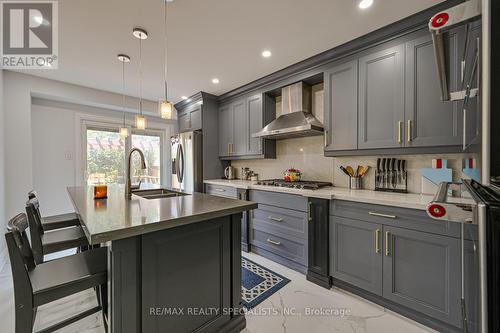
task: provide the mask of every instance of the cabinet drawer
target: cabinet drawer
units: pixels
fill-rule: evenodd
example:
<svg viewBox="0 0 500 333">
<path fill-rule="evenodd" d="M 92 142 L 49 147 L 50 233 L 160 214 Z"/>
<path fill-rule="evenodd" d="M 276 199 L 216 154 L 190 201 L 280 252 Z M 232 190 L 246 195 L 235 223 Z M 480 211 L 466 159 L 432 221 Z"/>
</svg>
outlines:
<svg viewBox="0 0 500 333">
<path fill-rule="evenodd" d="M 425 232 L 455 237 L 460 237 L 460 227 L 458 223 L 450 222 L 444 222 L 431 219 L 424 210 L 410 209 L 395 207 L 362 203 L 337 200 L 330 201 L 330 215 L 377 223 Z"/>
<path fill-rule="evenodd" d="M 237 189 L 233 187 L 220 185 L 206 184 L 206 193 L 211 195 L 224 197 L 236 199 L 237 197 Z"/>
<path fill-rule="evenodd" d="M 276 233 L 262 230 L 258 228 L 252 228 L 251 231 L 250 241 L 252 245 L 263 249 L 298 263 L 307 267 L 307 241 L 299 238 L 283 237 Z"/>
<path fill-rule="evenodd" d="M 280 232 L 280 234 L 284 234 L 307 240 L 307 213 L 295 211 L 293 210 L 280 208 L 261 204 L 258 209 L 253 210 L 250 215 L 251 217 L 253 226 L 257 227 L 274 229 Z"/>
<path fill-rule="evenodd" d="M 307 198 L 297 195 L 281 193 L 265 191 L 257 190 L 250 190 L 249 200 L 262 204 L 301 211 L 306 212 L 307 210 Z"/>
</svg>

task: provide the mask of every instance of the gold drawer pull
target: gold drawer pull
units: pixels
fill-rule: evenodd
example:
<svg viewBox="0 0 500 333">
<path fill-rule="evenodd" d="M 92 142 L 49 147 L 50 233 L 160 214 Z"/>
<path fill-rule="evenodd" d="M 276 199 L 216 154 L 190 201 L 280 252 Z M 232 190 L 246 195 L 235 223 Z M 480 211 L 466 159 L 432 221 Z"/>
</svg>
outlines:
<svg viewBox="0 0 500 333">
<path fill-rule="evenodd" d="M 268 219 L 278 222 L 282 222 L 283 220 L 283 218 L 279 217 L 268 216 Z"/>
<path fill-rule="evenodd" d="M 392 215 L 380 213 L 373 212 L 369 212 L 369 215 L 375 216 L 388 218 L 395 219 L 398 217 L 396 215 Z"/>
<path fill-rule="evenodd" d="M 225 189 L 217 188 L 215 188 L 215 191 L 221 192 L 225 192 Z"/>
<path fill-rule="evenodd" d="M 380 229 L 376 229 L 375 238 L 376 247 L 375 249 L 377 254 L 380 253 L 380 235 L 381 231 Z"/>
<path fill-rule="evenodd" d="M 275 241 L 271 239 L 270 240 L 268 237 L 267 242 L 275 245 L 281 245 L 281 242 Z"/>
<path fill-rule="evenodd" d="M 412 120 L 408 120 L 407 123 L 407 142 L 411 142 L 412 140 Z"/>
<path fill-rule="evenodd" d="M 386 231 L 385 240 L 385 255 L 388 256 L 390 255 L 390 251 L 389 247 L 390 243 L 390 232 L 388 231 Z"/>
<path fill-rule="evenodd" d="M 398 143 L 402 144 L 402 127 L 403 123 L 402 121 L 398 121 L 397 125 L 398 127 Z"/>
</svg>

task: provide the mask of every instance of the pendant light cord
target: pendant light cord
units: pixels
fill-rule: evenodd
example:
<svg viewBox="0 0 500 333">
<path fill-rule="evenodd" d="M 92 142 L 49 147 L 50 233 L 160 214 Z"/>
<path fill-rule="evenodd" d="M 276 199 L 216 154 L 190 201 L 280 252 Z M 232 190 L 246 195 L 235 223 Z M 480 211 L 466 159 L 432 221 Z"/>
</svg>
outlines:
<svg viewBox="0 0 500 333">
<path fill-rule="evenodd" d="M 139 62 L 140 80 L 140 114 L 142 117 L 143 113 L 143 109 L 142 111 L 143 106 L 142 91 L 142 32 L 140 33 L 139 44 Z"/>
<path fill-rule="evenodd" d="M 165 94 L 165 101 L 168 101 L 168 92 L 167 73 L 168 69 L 167 68 L 167 0 L 162 0 L 164 3 L 164 59 L 165 63 L 164 74 Z"/>
<path fill-rule="evenodd" d="M 122 101 L 123 119 L 123 127 L 125 127 L 125 61 L 122 61 Z"/>
</svg>

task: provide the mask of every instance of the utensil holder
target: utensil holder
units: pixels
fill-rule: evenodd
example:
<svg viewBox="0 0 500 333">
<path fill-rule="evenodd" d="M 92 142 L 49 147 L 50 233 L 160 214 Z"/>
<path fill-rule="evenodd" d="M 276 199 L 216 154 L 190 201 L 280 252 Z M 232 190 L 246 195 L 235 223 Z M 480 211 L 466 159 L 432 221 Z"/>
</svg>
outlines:
<svg viewBox="0 0 500 333">
<path fill-rule="evenodd" d="M 349 188 L 354 190 L 357 189 L 362 189 L 362 178 L 360 177 L 350 177 L 349 180 L 350 184 Z"/>
</svg>

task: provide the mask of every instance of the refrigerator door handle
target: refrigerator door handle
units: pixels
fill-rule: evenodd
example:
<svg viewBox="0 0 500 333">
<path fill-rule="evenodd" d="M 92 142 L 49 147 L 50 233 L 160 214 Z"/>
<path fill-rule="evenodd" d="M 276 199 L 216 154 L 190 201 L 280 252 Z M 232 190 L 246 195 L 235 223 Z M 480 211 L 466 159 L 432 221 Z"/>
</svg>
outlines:
<svg viewBox="0 0 500 333">
<path fill-rule="evenodd" d="M 180 177 L 179 165 L 180 161 L 180 145 L 177 145 L 176 158 L 176 164 L 175 162 L 176 171 L 175 169 L 176 173 L 177 180 L 179 183 L 181 182 Z"/>
<path fill-rule="evenodd" d="M 181 183 L 183 182 L 185 166 L 184 164 L 185 164 L 183 148 L 182 144 L 179 144 L 178 155 L 179 153 L 179 164 L 178 162 L 179 174 L 178 172 L 179 182 Z"/>
</svg>

